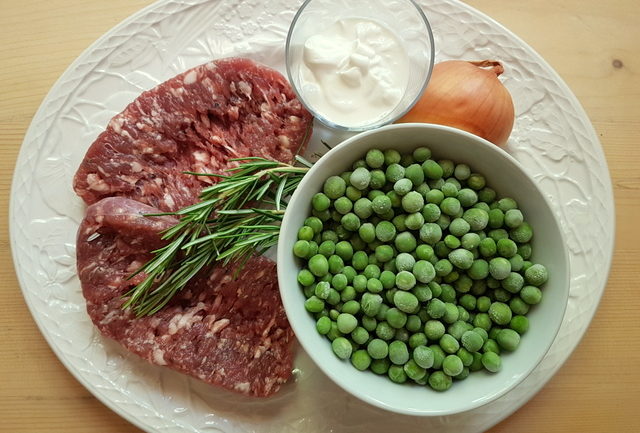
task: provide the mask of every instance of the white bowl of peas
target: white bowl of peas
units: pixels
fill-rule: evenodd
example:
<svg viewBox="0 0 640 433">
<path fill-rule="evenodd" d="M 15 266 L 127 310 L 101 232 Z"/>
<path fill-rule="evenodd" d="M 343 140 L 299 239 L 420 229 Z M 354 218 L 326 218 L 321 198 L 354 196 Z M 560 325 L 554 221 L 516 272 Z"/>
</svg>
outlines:
<svg viewBox="0 0 640 433">
<path fill-rule="evenodd" d="M 349 393 L 380 408 L 408 415 L 435 416 L 466 411 L 490 402 L 516 386 L 540 363 L 556 336 L 564 315 L 569 293 L 569 263 L 562 231 L 546 198 L 515 159 L 491 143 L 463 131 L 438 125 L 400 124 L 361 133 L 336 146 L 313 165 L 296 190 L 287 207 L 278 244 L 278 277 L 282 299 L 292 328 L 305 351 L 332 380 Z"/>
</svg>

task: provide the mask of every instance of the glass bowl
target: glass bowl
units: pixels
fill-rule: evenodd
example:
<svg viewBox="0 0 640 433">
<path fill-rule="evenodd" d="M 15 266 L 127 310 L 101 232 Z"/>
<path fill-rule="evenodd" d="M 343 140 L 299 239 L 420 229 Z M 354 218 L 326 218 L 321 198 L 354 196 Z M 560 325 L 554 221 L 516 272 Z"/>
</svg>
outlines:
<svg viewBox="0 0 640 433">
<path fill-rule="evenodd" d="M 289 29 L 286 44 L 286 68 L 289 79 L 297 96 L 308 110 L 325 125 L 338 129 L 352 131 L 363 131 L 391 123 L 404 115 L 420 98 L 429 80 L 434 62 L 434 40 L 430 25 L 420 6 L 411 0 L 306 0 L 296 14 Z M 344 23 L 353 23 L 357 20 L 373 24 L 391 37 L 406 54 L 399 65 L 392 66 L 383 50 L 382 68 L 387 68 L 390 75 L 401 74 L 398 79 L 407 81 L 404 90 L 401 85 L 393 88 L 388 108 L 369 118 L 354 121 L 354 117 L 364 115 L 364 110 L 374 111 L 375 104 L 363 99 L 351 98 L 348 92 L 337 95 L 335 86 L 327 85 L 326 79 L 319 88 L 309 84 L 308 78 L 320 70 L 316 68 L 312 71 L 305 60 L 305 43 L 312 37 L 322 33 L 334 35 L 333 28 Z M 330 111 L 323 109 L 318 102 L 318 96 L 324 89 L 324 94 L 333 91 L 326 99 L 333 109 L 337 100 L 348 101 L 349 105 Z M 337 51 L 346 52 L 359 45 L 347 37 L 337 46 L 335 51 L 328 50 L 329 55 L 335 56 Z M 360 76 L 380 81 L 379 77 L 385 77 L 384 73 L 374 73 L 365 66 Z M 385 87 L 367 87 L 368 99 L 372 95 L 380 100 Z M 342 72 L 356 64 L 352 57 L 343 57 L 341 61 Z M 367 57 L 373 63 L 374 55 L 369 51 Z M 397 54 L 398 50 L 387 50 Z"/>
</svg>

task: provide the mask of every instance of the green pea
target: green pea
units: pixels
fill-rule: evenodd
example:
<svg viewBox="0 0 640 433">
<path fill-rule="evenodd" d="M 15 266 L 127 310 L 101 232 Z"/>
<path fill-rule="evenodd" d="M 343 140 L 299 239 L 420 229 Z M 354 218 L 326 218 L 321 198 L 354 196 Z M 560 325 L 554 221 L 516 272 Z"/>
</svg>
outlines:
<svg viewBox="0 0 640 433">
<path fill-rule="evenodd" d="M 386 195 L 379 195 L 372 199 L 372 209 L 374 213 L 378 215 L 382 215 L 389 212 L 392 207 L 392 203 L 390 198 Z"/>
<path fill-rule="evenodd" d="M 410 179 L 404 178 L 402 178 L 395 182 L 393 186 L 393 190 L 400 196 L 404 196 L 405 195 L 412 190 L 413 185 Z"/>
<path fill-rule="evenodd" d="M 510 321 L 512 317 L 512 312 L 508 305 L 501 302 L 493 302 L 490 307 L 488 311 L 489 316 L 493 322 L 499 325 L 507 325 Z"/>
<path fill-rule="evenodd" d="M 482 336 L 478 333 L 472 330 L 466 332 L 462 335 L 461 339 L 463 347 L 470 352 L 476 352 L 480 350 L 484 344 L 484 340 Z"/>
<path fill-rule="evenodd" d="M 396 267 L 398 271 L 412 271 L 415 264 L 415 258 L 411 254 L 407 253 L 399 253 L 396 258 Z"/>
<path fill-rule="evenodd" d="M 407 376 L 404 370 L 403 366 L 397 365 L 391 365 L 388 370 L 387 374 L 390 380 L 396 383 L 405 383 L 407 380 Z"/>
<path fill-rule="evenodd" d="M 418 260 L 413 267 L 412 272 L 418 282 L 424 283 L 428 283 L 434 279 L 436 275 L 435 267 L 429 262 L 425 260 Z"/>
<path fill-rule="evenodd" d="M 476 173 L 472 173 L 467 180 L 467 185 L 471 188 L 475 190 L 480 190 L 485 187 L 486 183 L 486 182 L 485 178 L 481 175 Z"/>
<path fill-rule="evenodd" d="M 355 299 L 357 294 L 353 286 L 347 286 L 342 290 L 340 292 L 340 298 L 342 302 L 347 302 Z"/>
<path fill-rule="evenodd" d="M 487 226 L 489 219 L 489 214 L 485 210 L 478 208 L 471 208 L 464 211 L 462 218 L 470 225 L 470 230 L 475 231 L 483 230 Z"/>
<path fill-rule="evenodd" d="M 506 278 L 501 281 L 501 286 L 506 290 L 511 293 L 518 293 L 522 288 L 524 284 L 524 279 L 521 274 L 515 272 L 511 272 Z"/>
<path fill-rule="evenodd" d="M 529 259 L 530 259 L 532 253 L 532 249 L 530 244 L 526 243 L 518 245 L 518 253 L 525 261 Z"/>
<path fill-rule="evenodd" d="M 421 240 L 426 243 L 431 245 L 435 245 L 442 237 L 442 229 L 437 224 L 433 223 L 425 223 L 421 228 L 419 234 Z"/>
<path fill-rule="evenodd" d="M 406 363 L 409 359 L 409 354 L 408 349 L 405 343 L 397 340 L 390 343 L 388 348 L 389 354 L 388 354 L 390 361 L 394 364 L 398 365 L 402 365 Z"/>
<path fill-rule="evenodd" d="M 529 242 L 533 236 L 533 229 L 529 223 L 524 222 L 517 227 L 510 230 L 509 235 L 513 241 L 521 244 Z"/>
<path fill-rule="evenodd" d="M 329 197 L 323 193 L 316 193 L 312 198 L 312 206 L 314 210 L 321 212 L 327 210 L 330 206 L 330 202 L 331 204 Z"/>
<path fill-rule="evenodd" d="M 425 199 L 428 204 L 433 204 L 434 206 L 438 206 L 438 211 L 437 213 L 439 218 L 440 211 L 441 213 L 439 206 L 443 200 L 444 199 L 444 195 L 441 190 L 436 189 L 432 189 L 425 194 Z M 427 217 L 425 214 L 425 219 L 427 219 Z"/>
<path fill-rule="evenodd" d="M 448 256 L 449 261 L 455 266 L 460 269 L 464 269 L 465 270 L 470 268 L 474 262 L 473 257 L 473 253 L 467 250 L 461 248 L 451 251 Z"/>
<path fill-rule="evenodd" d="M 363 190 L 368 188 L 371 178 L 371 174 L 367 168 L 363 167 L 358 167 L 350 174 L 349 181 L 353 187 L 359 190 Z"/>
<path fill-rule="evenodd" d="M 394 163 L 387 166 L 385 173 L 386 178 L 388 182 L 394 183 L 401 179 L 405 177 L 405 168 L 398 163 Z"/>
<path fill-rule="evenodd" d="M 396 235 L 396 228 L 391 222 L 387 221 L 381 221 L 375 226 L 374 235 L 379 241 L 384 242 L 388 242 L 394 239 Z"/>
<path fill-rule="evenodd" d="M 524 302 L 530 305 L 535 305 L 541 302 L 542 296 L 542 291 L 537 287 L 531 285 L 527 285 L 522 288 L 520 292 L 520 296 Z"/>
<path fill-rule="evenodd" d="M 444 373 L 443 371 L 435 371 L 429 376 L 428 383 L 431 388 L 436 391 L 441 392 L 448 390 L 452 385 L 452 378 Z"/>
<path fill-rule="evenodd" d="M 511 272 L 511 265 L 509 261 L 505 258 L 501 257 L 496 257 L 491 259 L 489 263 L 489 271 L 492 277 L 497 280 L 501 280 L 506 278 Z"/>
<path fill-rule="evenodd" d="M 540 286 L 544 284 L 548 279 L 548 272 L 545 266 L 541 264 L 534 264 L 527 269 L 524 276 L 526 281 L 529 285 L 536 286 Z"/>
<path fill-rule="evenodd" d="M 496 353 L 491 351 L 483 353 L 481 360 L 483 366 L 489 371 L 494 373 L 500 371 L 502 366 L 500 356 Z"/>
<path fill-rule="evenodd" d="M 323 300 L 318 298 L 314 295 L 307 299 L 304 304 L 306 309 L 310 312 L 313 313 L 317 313 L 323 310 L 324 306 L 324 302 Z"/>
<path fill-rule="evenodd" d="M 527 317 L 521 315 L 513 316 L 509 324 L 509 327 L 517 332 L 521 335 L 525 333 L 529 328 L 529 322 Z"/>
<path fill-rule="evenodd" d="M 318 253 L 322 255 L 327 258 L 334 254 L 335 250 L 335 242 L 330 240 L 326 240 L 319 245 L 318 249 Z"/>
<path fill-rule="evenodd" d="M 451 355 L 446 356 L 444 360 L 442 365 L 444 373 L 450 376 L 455 376 L 461 373 L 464 367 L 461 359 L 456 355 L 451 354 Z"/>
<path fill-rule="evenodd" d="M 353 206 L 353 205 L 352 201 L 348 198 L 344 196 L 335 200 L 333 204 L 334 207 L 337 212 L 343 215 L 348 213 L 352 210 Z"/>
<path fill-rule="evenodd" d="M 456 236 L 449 234 L 450 235 L 446 235 L 443 242 L 446 247 L 453 250 L 454 249 L 458 248 L 462 245 L 460 241 Z"/>
<path fill-rule="evenodd" d="M 393 300 L 395 306 L 400 310 L 406 313 L 410 313 L 415 312 L 419 305 L 419 302 L 416 296 L 409 292 L 399 291 L 395 293 Z"/>
<path fill-rule="evenodd" d="M 417 243 L 416 239 L 412 233 L 407 231 L 399 233 L 395 238 L 394 241 L 395 248 L 400 252 L 411 252 L 415 250 Z"/>
<path fill-rule="evenodd" d="M 499 239 L 497 242 L 497 251 L 498 255 L 506 258 L 510 258 L 514 256 L 517 252 L 517 245 L 510 239 L 504 238 L 506 239 Z"/>
<path fill-rule="evenodd" d="M 379 168 L 383 166 L 385 162 L 385 157 L 382 151 L 378 149 L 371 149 L 366 153 L 365 160 L 367 165 L 372 168 Z"/>
<path fill-rule="evenodd" d="M 336 199 L 344 195 L 346 188 L 346 181 L 339 176 L 330 176 L 324 183 L 323 187 L 323 191 L 326 196 L 331 199 Z"/>
<path fill-rule="evenodd" d="M 445 197 L 440 204 L 440 208 L 443 213 L 450 216 L 456 216 L 461 209 L 460 203 L 458 199 L 454 197 Z"/>
<path fill-rule="evenodd" d="M 346 338 L 342 337 L 338 337 L 333 340 L 331 345 L 334 352 L 338 358 L 343 359 L 347 359 L 351 357 L 352 351 L 352 346 L 350 342 Z"/>
<path fill-rule="evenodd" d="M 431 179 L 438 179 L 442 178 L 443 174 L 443 170 L 441 166 L 435 161 L 430 159 L 426 159 L 422 164 L 422 169 L 426 178 Z"/>
<path fill-rule="evenodd" d="M 490 318 L 488 313 L 477 313 L 473 321 L 473 326 L 479 328 L 481 328 L 487 331 L 491 328 L 492 324 L 491 318 Z"/>
<path fill-rule="evenodd" d="M 411 230 L 419 230 L 423 225 L 425 221 L 423 215 L 418 212 L 408 214 L 404 220 L 405 227 Z"/>
<path fill-rule="evenodd" d="M 434 256 L 434 252 L 432 247 L 429 245 L 423 244 L 421 244 L 417 246 L 416 251 L 416 255 L 419 260 L 424 260 L 428 261 L 429 260 Z"/>
<path fill-rule="evenodd" d="M 390 323 L 383 321 L 378 323 L 375 331 L 377 336 L 381 339 L 386 340 L 390 340 L 394 338 L 396 331 L 397 330 L 388 324 Z"/>
<path fill-rule="evenodd" d="M 422 332 L 417 332 L 413 334 L 409 337 L 408 343 L 409 347 L 410 347 L 414 349 L 419 346 L 426 345 L 427 343 L 427 339 L 426 335 Z"/>
<path fill-rule="evenodd" d="M 367 331 L 371 332 L 375 331 L 377 325 L 377 321 L 375 317 L 363 316 L 362 318 L 361 316 L 361 321 L 362 327 L 366 329 Z"/>
<path fill-rule="evenodd" d="M 345 198 L 349 199 L 352 202 L 354 202 L 361 198 L 362 198 L 362 192 L 356 188 L 351 185 L 348 185 L 345 191 Z"/>
<path fill-rule="evenodd" d="M 481 240 L 478 248 L 480 255 L 486 258 L 491 258 L 496 254 L 497 250 L 496 242 L 492 238 L 488 237 Z"/>
<path fill-rule="evenodd" d="M 350 212 L 341 217 L 341 222 L 342 226 L 347 230 L 351 232 L 358 231 L 360 226 L 361 222 L 358 216 Z"/>
<path fill-rule="evenodd" d="M 459 317 L 459 311 L 456 305 L 452 303 L 448 302 L 445 302 L 445 313 L 442 317 L 442 321 L 449 324 L 453 323 L 457 321 Z"/>
</svg>

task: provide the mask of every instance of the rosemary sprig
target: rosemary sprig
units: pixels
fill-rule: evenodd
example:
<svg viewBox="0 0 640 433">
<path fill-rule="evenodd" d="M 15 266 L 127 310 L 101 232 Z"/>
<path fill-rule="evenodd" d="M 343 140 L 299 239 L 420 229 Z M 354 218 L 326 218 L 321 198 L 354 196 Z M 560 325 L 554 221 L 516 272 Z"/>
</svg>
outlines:
<svg viewBox="0 0 640 433">
<path fill-rule="evenodd" d="M 170 241 L 166 246 L 152 252 L 153 258 L 136 271 L 131 277 L 141 273 L 146 274 L 145 279 L 124 295 L 129 297 L 122 308 L 132 308 L 137 316 L 151 315 L 158 311 L 196 275 L 204 268 L 218 262 L 224 265 L 234 262 L 244 265 L 253 255 L 263 253 L 277 243 L 280 226 L 286 207 L 286 201 L 296 188 L 312 164 L 298 156 L 297 160 L 302 166 L 297 166 L 257 157 L 250 157 L 233 160 L 242 162 L 236 167 L 229 169 L 225 175 L 213 174 L 191 173 L 200 176 L 206 175 L 220 178 L 219 182 L 203 189 L 197 203 L 174 212 L 155 214 L 147 216 L 174 215 L 180 218 L 179 222 L 162 233 L 162 239 Z"/>
</svg>

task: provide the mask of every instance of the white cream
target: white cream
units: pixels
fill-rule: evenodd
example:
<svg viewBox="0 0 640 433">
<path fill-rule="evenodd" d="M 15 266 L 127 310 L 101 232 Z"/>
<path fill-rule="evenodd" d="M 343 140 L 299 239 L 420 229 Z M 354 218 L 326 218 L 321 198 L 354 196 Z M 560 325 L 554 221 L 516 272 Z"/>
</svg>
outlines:
<svg viewBox="0 0 640 433">
<path fill-rule="evenodd" d="M 301 71 L 301 90 L 307 102 L 322 116 L 333 123 L 353 127 L 368 125 L 382 118 L 394 109 L 401 100 L 406 88 L 409 74 L 409 61 L 406 51 L 398 39 L 390 30 L 375 22 L 367 19 L 351 18 L 337 21 L 324 31 L 312 36 L 305 41 Z"/>
</svg>

